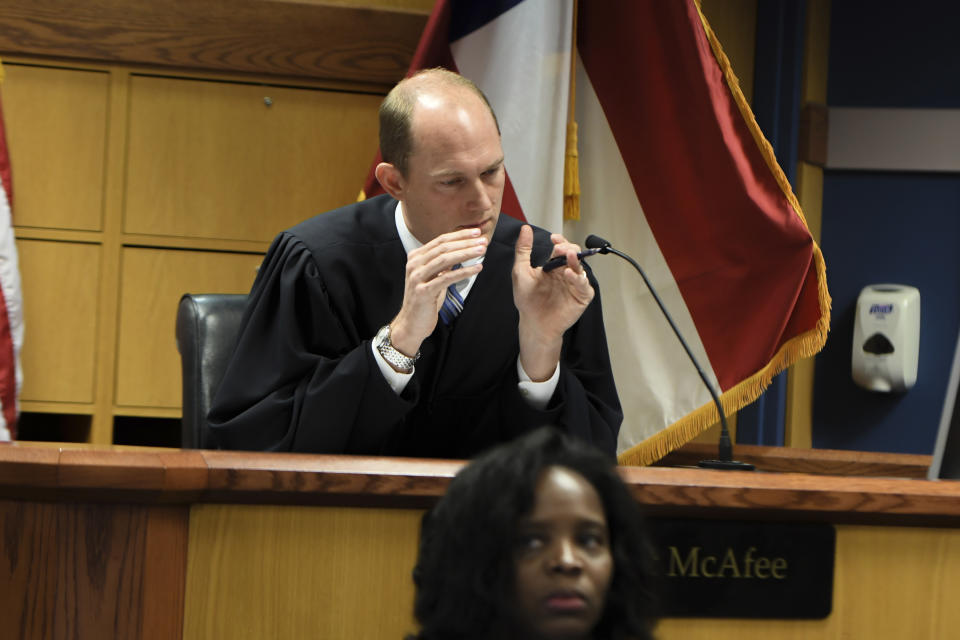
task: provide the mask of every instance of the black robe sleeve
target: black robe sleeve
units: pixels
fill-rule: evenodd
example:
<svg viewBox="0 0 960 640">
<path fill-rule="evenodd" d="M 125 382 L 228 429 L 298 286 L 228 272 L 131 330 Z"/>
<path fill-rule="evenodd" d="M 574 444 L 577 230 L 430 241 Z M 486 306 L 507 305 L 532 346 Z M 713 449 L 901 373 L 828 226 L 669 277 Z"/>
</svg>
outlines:
<svg viewBox="0 0 960 640">
<path fill-rule="evenodd" d="M 238 344 L 213 402 L 209 419 L 215 442 L 225 449 L 376 453 L 390 430 L 417 402 L 417 385 L 413 380 L 400 397 L 389 387 L 372 356 L 370 336 L 357 336 L 354 324 L 341 318 L 329 302 L 327 287 L 309 249 L 296 237 L 284 232 L 274 242 L 264 260 L 250 294 Z"/>
</svg>

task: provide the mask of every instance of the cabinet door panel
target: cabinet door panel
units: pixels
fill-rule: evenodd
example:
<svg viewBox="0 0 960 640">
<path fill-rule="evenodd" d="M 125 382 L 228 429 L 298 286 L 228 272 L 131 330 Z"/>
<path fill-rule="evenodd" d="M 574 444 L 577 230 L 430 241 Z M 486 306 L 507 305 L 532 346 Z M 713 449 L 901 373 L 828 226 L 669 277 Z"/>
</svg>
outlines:
<svg viewBox="0 0 960 640">
<path fill-rule="evenodd" d="M 3 84 L 3 104 L 5 127 L 13 171 L 14 221 L 17 226 L 83 230 L 100 230 L 106 143 L 107 106 L 109 90 L 109 78 L 106 72 L 60 69 L 5 63 L 6 77 Z"/>
<path fill-rule="evenodd" d="M 268 241 L 278 232 L 314 214 L 355 200 L 377 148 L 377 109 L 381 96 L 362 94 L 194 80 L 133 76 L 131 82 L 130 128 L 124 230 L 128 233 L 260 241 Z"/>
<path fill-rule="evenodd" d="M 262 259 L 261 255 L 197 251 L 133 248 L 124 248 L 122 255 L 123 272 L 121 290 L 116 393 L 116 404 L 120 406 L 164 408 L 179 408 L 181 404 L 181 366 L 175 338 L 175 319 L 179 299 L 185 293 L 248 293 L 256 274 L 256 269 Z"/>
<path fill-rule="evenodd" d="M 19 239 L 17 243 L 24 298 L 24 344 L 21 355 L 24 378 L 21 400 L 33 401 L 93 403 L 94 372 L 101 246 L 93 244 Z"/>
<path fill-rule="evenodd" d="M 416 626 L 412 616 L 414 589 L 409 570 L 415 564 L 422 511 L 411 509 L 388 509 L 259 505 L 203 505 L 191 508 L 183 634 L 183 640 L 259 638 L 324 638 L 345 639 L 402 638 Z M 375 603 L 376 613 L 371 615 L 371 603 Z"/>
</svg>

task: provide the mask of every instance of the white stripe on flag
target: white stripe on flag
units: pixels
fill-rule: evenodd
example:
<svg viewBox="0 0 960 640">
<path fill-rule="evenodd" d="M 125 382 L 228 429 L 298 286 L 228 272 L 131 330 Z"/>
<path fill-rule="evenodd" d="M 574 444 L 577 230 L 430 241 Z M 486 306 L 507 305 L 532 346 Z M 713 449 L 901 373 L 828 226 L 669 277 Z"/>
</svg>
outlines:
<svg viewBox="0 0 960 640">
<path fill-rule="evenodd" d="M 614 255 L 592 257 L 589 261 L 601 285 L 604 318 L 613 370 L 625 416 L 618 440 L 618 453 L 623 453 L 712 399 L 639 275 L 627 262 Z M 565 236 L 581 242 L 589 234 L 594 233 L 612 242 L 615 247 L 632 256 L 643 268 L 714 387 L 720 388 L 692 318 L 648 224 L 611 130 L 590 81 L 578 59 L 576 85 L 577 118 L 580 132 L 579 141 L 582 221 L 565 223 Z"/>
<path fill-rule="evenodd" d="M 526 219 L 533 224 L 555 232 L 562 228 L 563 178 L 568 103 L 572 12 L 572 0 L 525 0 L 486 25 L 451 44 L 451 49 L 459 71 L 477 84 L 487 96 L 497 115 L 501 127 L 506 167 Z"/>
<path fill-rule="evenodd" d="M 19 355 L 24 335 L 21 289 L 17 252 L 12 224 L 11 212 L 6 192 L 2 184 L 0 184 L 0 286 L 6 307 L 13 347 L 16 391 L 15 398 L 18 403 L 20 389 L 22 385 L 22 372 Z M 0 440 L 10 440 L 10 433 L 2 412 L 2 403 L 0 403 Z M 20 414 L 17 406 L 16 414 Z"/>
</svg>

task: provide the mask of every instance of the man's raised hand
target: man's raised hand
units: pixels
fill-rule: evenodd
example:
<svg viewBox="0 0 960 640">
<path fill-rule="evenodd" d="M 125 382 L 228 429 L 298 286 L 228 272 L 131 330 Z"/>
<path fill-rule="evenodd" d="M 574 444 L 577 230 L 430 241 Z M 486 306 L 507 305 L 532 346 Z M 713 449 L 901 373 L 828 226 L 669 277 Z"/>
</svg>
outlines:
<svg viewBox="0 0 960 640">
<path fill-rule="evenodd" d="M 517 240 L 513 273 L 513 285 L 514 301 L 520 316 L 518 331 L 520 346 L 520 358 L 524 371 L 535 381 L 547 380 L 553 373 L 559 360 L 564 332 L 577 321 L 594 297 L 595 293 L 576 254 L 581 250 L 577 245 L 569 242 L 560 233 L 550 236 L 554 246 L 551 257 L 566 256 L 568 262 L 565 266 L 546 273 L 540 268 L 533 268 L 530 263 L 533 240 L 532 228 L 524 224 Z"/>
<path fill-rule="evenodd" d="M 487 248 L 487 239 L 481 236 L 479 229 L 465 229 L 438 236 L 426 244 L 410 252 L 407 257 L 404 296 L 400 311 L 391 323 L 391 342 L 400 352 L 411 356 L 418 351 L 422 342 L 434 331 L 447 288 L 453 283 L 472 276 L 482 270 L 482 262 L 454 271 L 454 266 L 468 260 L 484 255 Z"/>
</svg>

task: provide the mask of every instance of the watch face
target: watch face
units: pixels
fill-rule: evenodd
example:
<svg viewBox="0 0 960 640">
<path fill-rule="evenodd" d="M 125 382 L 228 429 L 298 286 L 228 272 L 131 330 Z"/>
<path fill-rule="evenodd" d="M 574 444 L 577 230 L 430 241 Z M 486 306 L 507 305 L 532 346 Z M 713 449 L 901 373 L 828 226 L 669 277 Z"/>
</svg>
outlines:
<svg viewBox="0 0 960 640">
<path fill-rule="evenodd" d="M 389 325 L 384 325 L 378 332 L 375 337 L 374 342 L 378 347 L 387 345 L 389 342 L 390 329 Z"/>
</svg>

